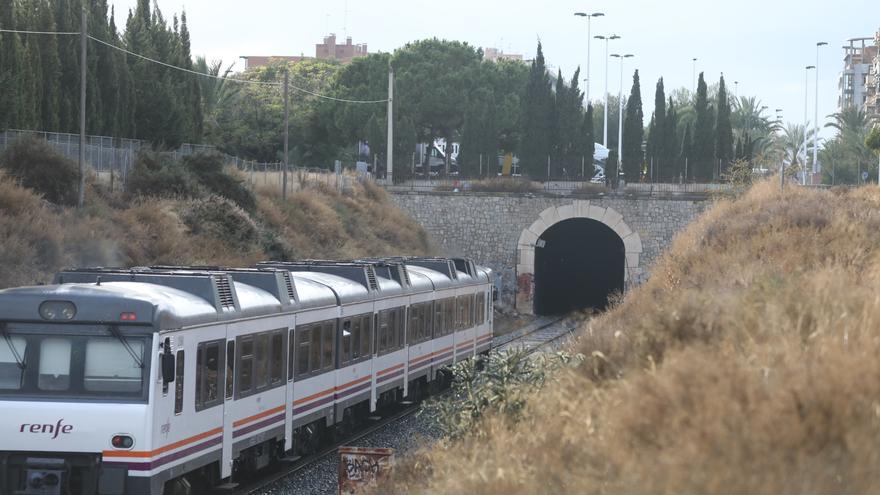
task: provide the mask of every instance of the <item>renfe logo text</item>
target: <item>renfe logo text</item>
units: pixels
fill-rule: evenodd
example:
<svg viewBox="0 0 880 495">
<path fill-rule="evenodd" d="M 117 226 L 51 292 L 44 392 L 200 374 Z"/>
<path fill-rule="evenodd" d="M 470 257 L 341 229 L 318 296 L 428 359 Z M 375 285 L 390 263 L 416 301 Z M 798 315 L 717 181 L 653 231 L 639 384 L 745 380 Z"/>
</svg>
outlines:
<svg viewBox="0 0 880 495">
<path fill-rule="evenodd" d="M 50 434 L 52 439 L 56 438 L 61 434 L 67 434 L 71 433 L 73 429 L 73 425 L 63 425 L 63 417 L 55 424 L 29 424 L 25 423 L 20 425 L 20 433 L 31 433 L 38 434 L 43 433 Z"/>
</svg>

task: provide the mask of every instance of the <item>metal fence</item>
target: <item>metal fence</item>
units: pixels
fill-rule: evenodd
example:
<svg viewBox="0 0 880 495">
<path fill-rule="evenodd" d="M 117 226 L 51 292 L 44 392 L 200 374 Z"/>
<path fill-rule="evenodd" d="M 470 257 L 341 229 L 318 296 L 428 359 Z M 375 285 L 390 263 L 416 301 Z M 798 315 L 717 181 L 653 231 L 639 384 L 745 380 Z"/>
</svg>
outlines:
<svg viewBox="0 0 880 495">
<path fill-rule="evenodd" d="M 150 143 L 142 140 L 99 136 L 86 136 L 85 163 L 95 173 L 99 180 L 114 182 L 124 188 L 127 177 L 134 165 L 139 151 L 152 148 Z M 176 159 L 202 152 L 214 152 L 223 157 L 225 164 L 236 168 L 244 173 L 251 185 L 268 185 L 277 183 L 280 188 L 283 164 L 279 162 L 267 163 L 244 159 L 219 152 L 214 146 L 208 145 L 184 143 L 176 150 L 162 153 Z M 48 132 L 10 129 L 0 132 L 0 152 L 4 151 L 14 141 L 25 136 L 35 136 L 44 139 L 60 153 L 73 160 L 78 160 L 80 146 L 78 134 Z M 289 166 L 290 182 L 317 181 L 339 184 L 339 180 L 334 181 L 328 178 L 335 175 L 327 169 Z M 290 186 L 296 188 L 296 182 Z"/>
<path fill-rule="evenodd" d="M 614 188 L 601 181 L 571 179 L 565 178 L 546 180 L 533 180 L 521 177 L 499 177 L 487 179 L 483 178 L 473 179 L 454 177 L 447 178 L 413 179 L 383 185 L 387 190 L 398 192 L 415 191 L 422 192 L 511 193 L 518 194 L 541 193 L 564 195 L 613 195 L 636 196 L 702 196 L 729 191 L 733 186 L 728 183 L 651 182 L 623 183 Z"/>
</svg>

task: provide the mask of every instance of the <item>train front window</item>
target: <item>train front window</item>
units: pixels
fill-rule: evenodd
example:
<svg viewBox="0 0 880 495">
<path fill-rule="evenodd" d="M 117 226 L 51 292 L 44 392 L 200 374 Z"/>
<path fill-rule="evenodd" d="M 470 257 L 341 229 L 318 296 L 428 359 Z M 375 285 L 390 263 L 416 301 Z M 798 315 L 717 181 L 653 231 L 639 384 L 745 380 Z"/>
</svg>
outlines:
<svg viewBox="0 0 880 495">
<path fill-rule="evenodd" d="M 19 398 L 43 398 L 58 399 L 99 398 L 110 400 L 142 400 L 146 398 L 147 374 L 146 366 L 149 343 L 147 336 L 126 336 L 121 340 L 117 329 L 114 336 L 108 336 L 106 330 L 99 327 L 91 327 L 81 335 L 66 334 L 54 329 L 51 335 L 45 334 L 45 328 L 38 329 L 23 325 L 21 330 L 10 328 L 0 338 L 0 396 Z"/>
</svg>

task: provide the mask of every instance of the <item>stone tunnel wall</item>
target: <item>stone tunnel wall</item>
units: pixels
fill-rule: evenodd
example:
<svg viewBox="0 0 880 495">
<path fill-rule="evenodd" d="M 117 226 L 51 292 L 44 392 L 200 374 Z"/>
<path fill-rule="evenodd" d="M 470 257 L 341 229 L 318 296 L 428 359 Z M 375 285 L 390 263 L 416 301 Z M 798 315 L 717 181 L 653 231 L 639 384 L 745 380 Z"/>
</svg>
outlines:
<svg viewBox="0 0 880 495">
<path fill-rule="evenodd" d="M 648 267 L 669 244 L 675 234 L 702 212 L 711 203 L 702 198 L 639 198 L 609 197 L 577 198 L 535 194 L 488 193 L 404 192 L 392 193 L 393 201 L 425 228 L 442 255 L 468 257 L 495 270 L 502 300 L 508 304 L 516 301 L 518 292 L 529 291 L 528 287 L 518 287 L 517 276 L 528 269 L 529 250 L 533 254 L 534 246 L 518 246 L 525 239 L 533 239 L 540 235 L 541 228 L 549 228 L 553 222 L 566 218 L 592 218 L 606 223 L 623 236 L 633 234 L 628 247 L 627 285 L 640 283 L 649 276 Z M 523 307 L 523 298 L 520 293 L 518 310 L 528 312 L 532 309 Z M 629 251 L 638 252 L 634 258 Z"/>
</svg>

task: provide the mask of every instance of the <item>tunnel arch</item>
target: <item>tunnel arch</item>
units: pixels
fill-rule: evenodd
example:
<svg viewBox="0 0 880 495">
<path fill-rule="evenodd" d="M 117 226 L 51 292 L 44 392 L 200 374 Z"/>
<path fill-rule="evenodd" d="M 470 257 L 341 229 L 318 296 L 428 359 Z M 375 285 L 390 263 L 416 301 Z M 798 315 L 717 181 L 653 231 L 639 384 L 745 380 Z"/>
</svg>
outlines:
<svg viewBox="0 0 880 495">
<path fill-rule="evenodd" d="M 607 234 L 599 240 L 604 249 L 617 249 L 622 244 L 623 253 L 614 257 L 615 263 L 619 263 L 619 269 L 611 267 L 618 272 L 622 270 L 622 282 L 624 289 L 641 279 L 642 270 L 639 264 L 639 259 L 642 252 L 641 236 L 627 225 L 622 215 L 613 209 L 595 204 L 585 200 L 579 200 L 567 205 L 550 207 L 541 212 L 538 218 L 527 228 L 523 230 L 519 238 L 517 247 L 518 253 L 516 306 L 521 313 L 535 314 L 536 304 L 541 304 L 540 295 L 536 301 L 536 290 L 544 290 L 540 285 L 536 287 L 536 244 L 547 237 L 555 238 L 557 243 L 560 239 L 557 230 L 566 226 L 575 227 L 573 222 L 562 223 L 570 220 L 581 219 L 580 227 L 593 225 L 596 229 L 594 233 Z M 574 242 L 580 242 L 585 251 L 584 256 L 591 255 L 581 239 Z M 537 261 L 541 261 L 540 253 Z M 612 237 L 611 231 L 617 236 Z M 620 244 L 613 240 L 617 239 Z"/>
</svg>

